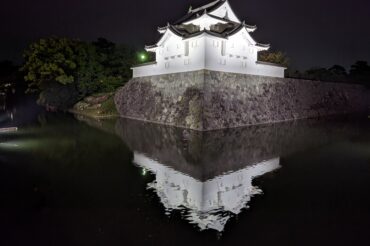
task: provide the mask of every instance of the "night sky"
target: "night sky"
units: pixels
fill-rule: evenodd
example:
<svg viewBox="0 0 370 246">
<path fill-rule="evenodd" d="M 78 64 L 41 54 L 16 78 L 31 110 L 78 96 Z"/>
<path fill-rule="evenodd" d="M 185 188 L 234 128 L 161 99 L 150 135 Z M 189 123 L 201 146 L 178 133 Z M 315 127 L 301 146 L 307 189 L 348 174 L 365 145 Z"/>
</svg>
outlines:
<svg viewBox="0 0 370 246">
<path fill-rule="evenodd" d="M 70 0 L 0 0 L 0 60 L 7 59 L 20 62 L 22 50 L 31 42 L 41 37 L 53 35 L 77 38 L 84 40 L 93 40 L 99 37 L 104 37 L 117 43 L 126 43 L 141 47 L 145 44 L 154 44 L 158 39 L 157 26 L 164 26 L 168 22 L 174 21 L 185 15 L 190 5 L 194 7 L 210 2 L 205 0 Z M 258 25 L 258 30 L 251 35 L 260 43 L 270 43 L 273 49 L 285 51 L 291 59 L 292 66 L 301 69 L 320 66 L 330 66 L 334 64 L 341 64 L 347 67 L 357 60 L 365 60 L 370 61 L 370 0 L 337 1 L 331 0 L 312 0 L 308 1 L 276 0 L 229 0 L 232 7 L 240 19 L 245 19 L 247 24 Z"/>
</svg>

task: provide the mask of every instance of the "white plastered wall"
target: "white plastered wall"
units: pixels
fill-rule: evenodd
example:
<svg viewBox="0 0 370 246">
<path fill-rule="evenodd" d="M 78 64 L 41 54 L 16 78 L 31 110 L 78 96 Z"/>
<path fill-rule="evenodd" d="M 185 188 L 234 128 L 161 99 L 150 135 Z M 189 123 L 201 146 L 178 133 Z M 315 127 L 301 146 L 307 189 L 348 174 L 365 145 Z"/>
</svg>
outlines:
<svg viewBox="0 0 370 246">
<path fill-rule="evenodd" d="M 284 77 L 285 68 L 266 64 L 257 64 L 258 49 L 255 45 L 256 43 L 246 30 L 242 30 L 226 39 L 225 38 L 217 37 L 204 33 L 201 35 L 187 39 L 183 39 L 168 29 L 162 38 L 158 43 L 156 50 L 156 64 L 152 64 L 133 68 L 133 77 L 141 77 L 174 73 L 195 71 L 204 69 L 216 71 L 276 77 Z"/>
</svg>

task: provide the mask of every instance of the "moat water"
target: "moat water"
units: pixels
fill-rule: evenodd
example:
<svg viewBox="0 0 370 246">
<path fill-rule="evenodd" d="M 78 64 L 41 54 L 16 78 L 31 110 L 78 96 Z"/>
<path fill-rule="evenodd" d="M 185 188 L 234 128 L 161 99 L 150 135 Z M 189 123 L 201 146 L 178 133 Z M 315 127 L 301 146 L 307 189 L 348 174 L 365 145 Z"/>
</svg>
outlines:
<svg viewBox="0 0 370 246">
<path fill-rule="evenodd" d="M 0 134 L 0 245 L 228 245 L 236 244 L 251 245 L 364 245 L 370 243 L 368 232 L 370 225 L 370 120 L 365 116 L 351 116 L 321 120 L 308 120 L 201 133 L 192 131 L 122 119 L 98 121 L 62 113 L 48 113 L 37 107 L 31 99 L 0 108 L 0 127 L 18 127 L 18 132 Z"/>
</svg>

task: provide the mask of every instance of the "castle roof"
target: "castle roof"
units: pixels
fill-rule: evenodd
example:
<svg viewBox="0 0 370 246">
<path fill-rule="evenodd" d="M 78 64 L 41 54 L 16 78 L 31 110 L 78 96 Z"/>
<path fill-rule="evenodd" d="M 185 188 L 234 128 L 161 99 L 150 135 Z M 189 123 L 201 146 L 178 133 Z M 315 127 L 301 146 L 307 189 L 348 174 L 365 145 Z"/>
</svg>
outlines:
<svg viewBox="0 0 370 246">
<path fill-rule="evenodd" d="M 211 27 L 210 30 L 201 30 L 196 26 L 192 24 L 184 25 L 171 25 L 169 24 L 165 27 L 157 28 L 161 33 L 165 33 L 168 30 L 180 37 L 184 39 L 188 39 L 205 33 L 217 37 L 227 39 L 232 36 L 244 29 L 248 30 L 249 26 L 244 23 L 229 23 L 224 24 L 220 23 Z M 269 48 L 269 44 L 262 44 L 256 43 L 255 45 L 263 50 Z M 146 50 L 157 47 L 155 44 L 150 46 L 146 46 Z"/>
<path fill-rule="evenodd" d="M 228 0 L 218 0 L 208 4 L 195 9 L 190 9 L 188 13 L 180 19 L 174 22 L 173 24 L 176 25 L 192 21 L 197 19 L 203 16 L 203 15 L 207 15 L 210 17 L 226 22 L 235 23 L 233 24 L 238 24 L 240 23 L 230 20 L 227 16 L 223 17 L 220 17 L 213 14 L 211 12 L 217 9 L 223 5 Z M 251 32 L 255 31 L 258 28 L 254 25 L 245 25 L 248 27 L 248 31 Z"/>
<path fill-rule="evenodd" d="M 229 23 L 234 25 L 236 26 L 240 24 L 239 22 L 236 22 L 229 19 L 225 17 L 224 18 L 211 14 L 205 10 L 204 11 L 201 15 L 198 12 L 196 15 L 192 15 L 192 16 L 188 18 L 184 18 L 174 22 L 174 25 L 179 25 L 190 22 L 196 20 L 205 16 L 221 21 L 225 23 Z M 258 27 L 254 25 L 250 25 L 243 23 L 245 27 L 246 27 L 248 32 L 252 32 L 256 30 L 257 28 Z M 159 30 L 164 28 L 159 28 L 158 31 L 161 31 Z"/>
<path fill-rule="evenodd" d="M 242 23 L 234 21 L 237 19 L 238 18 L 234 18 L 234 20 L 229 20 L 227 13 L 225 17 L 220 17 L 211 13 L 216 10 L 225 4 L 228 0 L 218 0 L 194 9 L 190 8 L 188 12 L 185 16 L 171 24 L 168 23 L 166 27 L 159 27 L 158 30 L 161 34 L 165 35 L 168 30 L 177 36 L 186 39 L 201 35 L 206 33 L 206 34 L 217 37 L 227 39 L 245 29 L 248 32 L 252 32 L 256 30 L 257 26 L 248 25 L 243 21 Z M 196 20 L 203 17 L 206 17 L 218 20 L 217 24 L 210 26 L 209 30 L 205 29 L 201 30 L 199 26 L 192 24 L 192 21 Z M 254 41 L 252 37 L 250 37 L 251 42 L 260 50 L 267 50 L 270 46 L 266 44 L 260 44 Z M 146 46 L 147 51 L 154 51 L 157 45 Z M 162 41 L 163 35 L 161 39 Z"/>
<path fill-rule="evenodd" d="M 227 0 L 217 0 L 215 1 L 210 3 L 194 9 L 190 8 L 188 13 L 180 19 L 173 24 L 177 25 L 175 24 L 180 24 L 184 22 L 191 21 L 189 20 L 196 19 L 198 15 L 199 16 L 203 14 L 203 12 L 207 12 L 209 13 L 215 10 L 223 5 Z"/>
</svg>

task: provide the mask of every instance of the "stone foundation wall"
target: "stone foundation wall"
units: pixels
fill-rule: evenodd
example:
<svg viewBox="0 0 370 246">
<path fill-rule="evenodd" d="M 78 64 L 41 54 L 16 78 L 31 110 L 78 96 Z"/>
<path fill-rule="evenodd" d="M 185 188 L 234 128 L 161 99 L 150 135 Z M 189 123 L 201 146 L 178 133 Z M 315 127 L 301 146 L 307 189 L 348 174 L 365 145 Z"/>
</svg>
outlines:
<svg viewBox="0 0 370 246">
<path fill-rule="evenodd" d="M 368 111 L 370 104 L 370 91 L 361 85 L 325 82 L 247 75 L 201 70 L 201 71 L 135 78 L 129 81 L 124 87 L 117 91 L 115 98 L 117 109 L 122 117 L 130 118 L 170 125 L 197 130 L 211 130 L 284 121 L 298 119 Z"/>
</svg>

